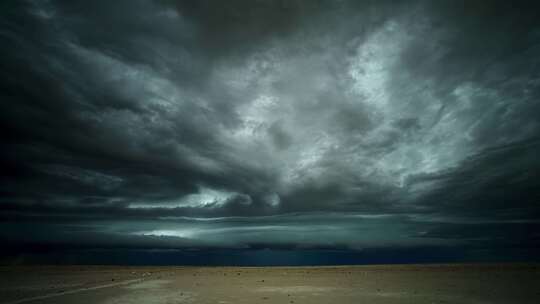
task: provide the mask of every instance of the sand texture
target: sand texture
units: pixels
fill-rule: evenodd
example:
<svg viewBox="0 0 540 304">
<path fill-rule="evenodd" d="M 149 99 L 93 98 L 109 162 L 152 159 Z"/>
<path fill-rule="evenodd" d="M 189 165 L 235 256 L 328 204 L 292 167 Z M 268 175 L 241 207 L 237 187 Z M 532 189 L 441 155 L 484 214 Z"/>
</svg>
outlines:
<svg viewBox="0 0 540 304">
<path fill-rule="evenodd" d="M 243 303 L 287 303 L 291 304 L 310 303 L 463 303 L 540 303 L 540 265 L 507 264 L 503 265 L 412 265 L 370 266 L 245 268 L 227 267 L 204 268 L 194 267 L 130 267 L 74 266 L 0 267 L 0 303 L 96 303 L 100 304 L 141 303 L 151 304 L 196 303 L 238 304 Z"/>
</svg>

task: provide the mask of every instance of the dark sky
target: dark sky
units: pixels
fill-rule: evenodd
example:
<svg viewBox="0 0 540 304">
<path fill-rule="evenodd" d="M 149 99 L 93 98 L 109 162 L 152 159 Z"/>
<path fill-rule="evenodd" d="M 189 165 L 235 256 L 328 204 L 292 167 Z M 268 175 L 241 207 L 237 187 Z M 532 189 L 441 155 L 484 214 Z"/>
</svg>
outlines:
<svg viewBox="0 0 540 304">
<path fill-rule="evenodd" d="M 5 260 L 27 262 L 39 256 L 68 257 L 70 262 L 119 261 L 187 263 L 232 264 L 246 261 L 245 252 L 256 252 L 253 264 L 339 263 L 477 260 L 533 260 L 540 254 L 540 10 L 528 1 L 251 1 L 84 1 L 3 1 L 0 5 L 0 240 Z"/>
</svg>

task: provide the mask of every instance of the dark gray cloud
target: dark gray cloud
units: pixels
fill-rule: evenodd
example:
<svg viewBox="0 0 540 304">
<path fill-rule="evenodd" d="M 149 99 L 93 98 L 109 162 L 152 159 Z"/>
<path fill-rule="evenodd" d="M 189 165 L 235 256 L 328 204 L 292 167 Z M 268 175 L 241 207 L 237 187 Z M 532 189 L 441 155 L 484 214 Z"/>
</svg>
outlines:
<svg viewBox="0 0 540 304">
<path fill-rule="evenodd" d="M 527 248 L 538 246 L 540 145 L 540 19 L 533 3 L 498 1 L 237 1 L 19 1 L 2 4 L 0 74 L 1 177 L 0 192 L 2 238 L 11 244 L 57 244 L 85 248 L 244 248 L 259 247 L 368 249 L 381 247 L 478 246 L 489 249 L 515 245 L 517 239 Z"/>
</svg>

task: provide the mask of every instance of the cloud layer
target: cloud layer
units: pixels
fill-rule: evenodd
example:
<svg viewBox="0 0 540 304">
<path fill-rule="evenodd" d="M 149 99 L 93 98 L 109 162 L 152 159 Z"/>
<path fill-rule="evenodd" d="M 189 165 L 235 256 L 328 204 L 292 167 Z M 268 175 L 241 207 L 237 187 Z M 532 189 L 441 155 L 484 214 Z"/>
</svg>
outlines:
<svg viewBox="0 0 540 304">
<path fill-rule="evenodd" d="M 2 5 L 0 122 L 2 130 L 0 236 L 11 243 L 54 243 L 85 247 L 174 248 L 247 248 L 251 247 L 322 248 L 362 248 L 406 246 L 461 246 L 480 243 L 487 248 L 514 247 L 517 239 L 525 248 L 538 246 L 540 147 L 540 21 L 531 3 L 496 1 L 411 1 L 397 4 L 385 1 L 234 1 L 95 1 L 22 1 Z"/>
</svg>

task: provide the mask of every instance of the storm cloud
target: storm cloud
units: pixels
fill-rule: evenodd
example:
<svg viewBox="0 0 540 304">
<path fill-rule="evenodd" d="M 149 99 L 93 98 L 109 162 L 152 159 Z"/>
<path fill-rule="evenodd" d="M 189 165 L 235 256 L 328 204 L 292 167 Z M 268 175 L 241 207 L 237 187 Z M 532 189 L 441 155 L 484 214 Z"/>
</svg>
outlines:
<svg viewBox="0 0 540 304">
<path fill-rule="evenodd" d="M 11 1 L 1 4 L 0 109 L 1 146 L 0 239 L 15 251 L 43 246 L 85 249 L 233 249 L 252 248 L 369 250 L 373 248 L 446 248 L 460 250 L 537 252 L 540 245 L 540 22 L 539 9 L 529 2 L 487 1 L 161 1 Z"/>
</svg>

